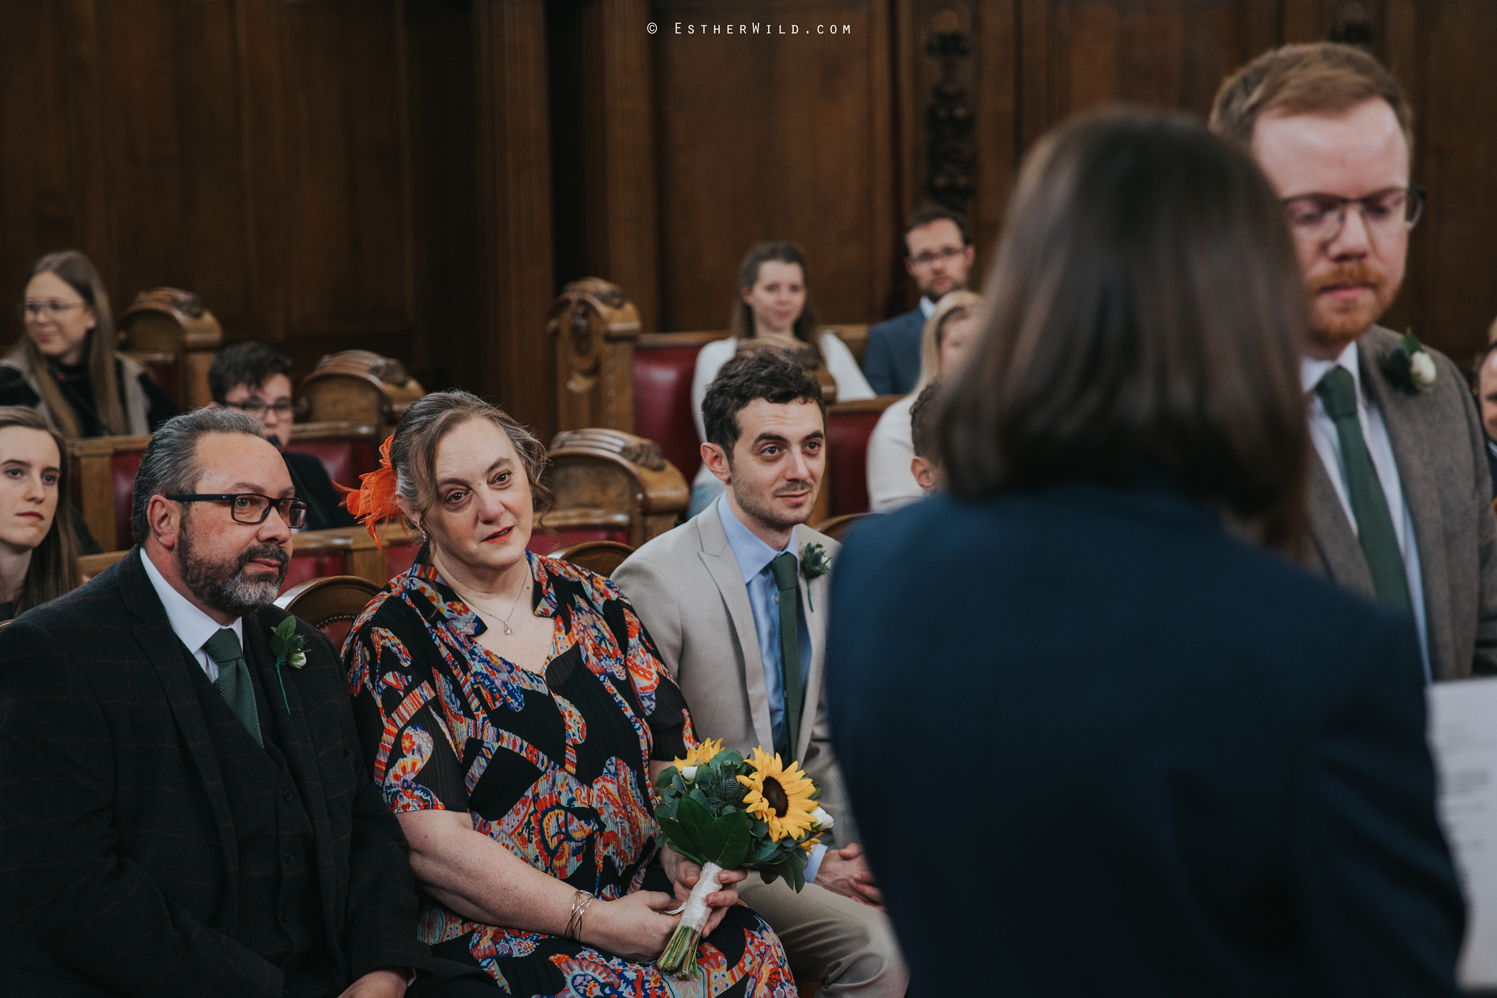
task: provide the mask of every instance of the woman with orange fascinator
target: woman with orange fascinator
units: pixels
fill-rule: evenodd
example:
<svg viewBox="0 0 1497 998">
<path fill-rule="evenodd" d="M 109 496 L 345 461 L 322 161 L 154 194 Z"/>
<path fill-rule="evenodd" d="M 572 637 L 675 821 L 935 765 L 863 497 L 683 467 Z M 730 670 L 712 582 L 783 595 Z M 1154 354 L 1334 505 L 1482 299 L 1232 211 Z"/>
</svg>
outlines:
<svg viewBox="0 0 1497 998">
<path fill-rule="evenodd" d="M 421 939 L 440 957 L 463 964 L 516 996 L 617 993 L 664 998 L 676 991 L 654 964 L 678 922 L 677 909 L 698 879 L 699 867 L 666 847 L 654 818 L 652 777 L 697 745 L 686 705 L 630 604 L 607 578 L 526 550 L 537 512 L 545 506 L 543 445 L 504 412 L 463 391 L 429 394 L 411 405 L 385 449 L 386 462 L 347 503 L 367 523 L 403 514 L 420 528 L 427 543 L 414 568 L 392 580 L 356 620 L 343 652 L 365 759 L 409 841 L 412 868 L 422 891 Z M 784 952 L 771 930 L 736 898 L 739 870 L 723 873 L 699 954 L 700 980 L 685 986 L 702 995 L 795 996 Z"/>
</svg>

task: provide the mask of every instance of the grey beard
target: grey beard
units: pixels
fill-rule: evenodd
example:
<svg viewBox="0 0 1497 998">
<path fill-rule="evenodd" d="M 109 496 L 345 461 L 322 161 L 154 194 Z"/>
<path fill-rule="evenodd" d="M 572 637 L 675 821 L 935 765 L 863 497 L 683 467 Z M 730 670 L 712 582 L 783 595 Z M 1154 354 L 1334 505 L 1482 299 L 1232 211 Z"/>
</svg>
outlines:
<svg viewBox="0 0 1497 998">
<path fill-rule="evenodd" d="M 289 555 L 284 548 L 268 545 L 255 545 L 243 551 L 232 565 L 195 557 L 191 547 L 190 532 L 184 519 L 178 545 L 178 571 L 184 583 L 200 602 L 222 613 L 239 616 L 265 608 L 273 603 L 289 569 Z M 244 568 L 251 559 L 277 560 L 281 566 L 273 579 L 253 580 L 245 575 Z"/>
</svg>

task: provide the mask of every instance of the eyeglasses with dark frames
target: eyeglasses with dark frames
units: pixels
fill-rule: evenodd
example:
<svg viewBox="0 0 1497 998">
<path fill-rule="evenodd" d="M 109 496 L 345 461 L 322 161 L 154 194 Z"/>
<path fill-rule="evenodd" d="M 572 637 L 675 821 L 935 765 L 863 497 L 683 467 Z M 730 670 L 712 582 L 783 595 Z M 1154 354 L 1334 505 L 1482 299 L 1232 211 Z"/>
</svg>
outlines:
<svg viewBox="0 0 1497 998">
<path fill-rule="evenodd" d="M 69 303 L 54 299 L 27 299 L 17 305 L 17 315 L 23 321 L 32 320 L 45 316 L 55 320 L 61 317 L 63 313 L 75 308 L 84 308 L 88 307 L 86 302 L 75 302 Z"/>
<path fill-rule="evenodd" d="M 293 410 L 293 402 L 289 399 L 281 399 L 274 403 L 270 403 L 257 399 L 252 399 L 242 402 L 224 402 L 225 407 L 233 408 L 255 417 L 261 417 L 268 411 L 284 417 Z"/>
<path fill-rule="evenodd" d="M 955 248 L 948 246 L 936 251 L 926 251 L 916 256 L 907 258 L 910 263 L 917 266 L 930 266 L 938 260 L 951 261 L 965 253 L 967 247 Z"/>
<path fill-rule="evenodd" d="M 1427 190 L 1417 184 L 1404 188 L 1389 188 L 1358 198 L 1347 198 L 1334 195 L 1313 193 L 1282 200 L 1287 219 L 1294 237 L 1306 243 L 1323 244 L 1333 240 L 1343 231 L 1349 206 L 1356 205 L 1368 233 L 1377 238 L 1387 238 L 1412 230 L 1420 218 Z"/>
<path fill-rule="evenodd" d="M 242 524 L 258 525 L 266 521 L 272 508 L 276 509 L 287 526 L 294 529 L 300 528 L 305 524 L 309 506 L 305 500 L 293 498 L 278 498 L 252 493 L 232 494 L 186 494 L 168 495 L 163 498 L 180 502 L 228 502 L 232 519 Z"/>
</svg>

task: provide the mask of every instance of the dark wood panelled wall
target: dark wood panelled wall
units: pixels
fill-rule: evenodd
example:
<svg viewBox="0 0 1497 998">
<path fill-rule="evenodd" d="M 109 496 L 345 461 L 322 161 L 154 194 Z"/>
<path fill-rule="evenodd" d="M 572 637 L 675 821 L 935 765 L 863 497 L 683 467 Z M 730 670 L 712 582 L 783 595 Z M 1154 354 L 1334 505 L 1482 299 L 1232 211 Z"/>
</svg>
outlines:
<svg viewBox="0 0 1497 998">
<path fill-rule="evenodd" d="M 899 263 L 899 223 L 912 206 L 933 196 L 966 208 L 975 225 L 980 256 L 989 257 L 1023 150 L 1066 115 L 1114 99 L 1205 113 L 1223 75 L 1274 43 L 1333 37 L 1364 44 L 1395 70 L 1416 103 L 1416 179 L 1432 190 L 1428 213 L 1415 234 L 1408 283 L 1390 321 L 1465 359 L 1497 312 L 1491 233 L 1497 230 L 1497 78 L 1487 65 L 1497 46 L 1497 4 L 1482 0 L 397 0 L 0 0 L 0 282 L 18 299 L 29 261 L 61 246 L 82 247 L 98 263 L 119 308 L 142 289 L 168 284 L 199 291 L 232 339 L 260 338 L 280 345 L 304 373 L 323 352 L 361 346 L 402 358 L 428 387 L 459 385 L 497 398 L 547 436 L 556 428 L 552 351 L 544 333 L 547 303 L 566 280 L 596 274 L 621 284 L 639 308 L 645 331 L 722 328 L 738 259 L 755 240 L 788 237 L 806 246 L 817 307 L 827 322 L 870 322 L 908 307 L 913 295 Z M 21 333 L 13 311 L 0 311 L 0 343 Z"/>
</svg>

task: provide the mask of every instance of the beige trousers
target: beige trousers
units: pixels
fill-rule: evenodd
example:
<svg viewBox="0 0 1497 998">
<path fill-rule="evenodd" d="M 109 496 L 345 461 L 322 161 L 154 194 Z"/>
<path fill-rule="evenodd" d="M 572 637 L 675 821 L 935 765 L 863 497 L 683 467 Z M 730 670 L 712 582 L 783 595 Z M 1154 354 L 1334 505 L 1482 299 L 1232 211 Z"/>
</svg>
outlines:
<svg viewBox="0 0 1497 998">
<path fill-rule="evenodd" d="M 793 972 L 803 982 L 817 981 L 828 998 L 903 998 L 909 977 L 888 917 L 880 911 L 810 883 L 798 895 L 781 879 L 766 885 L 755 871 L 739 886 L 739 896 L 776 931 L 785 949 Z"/>
</svg>

